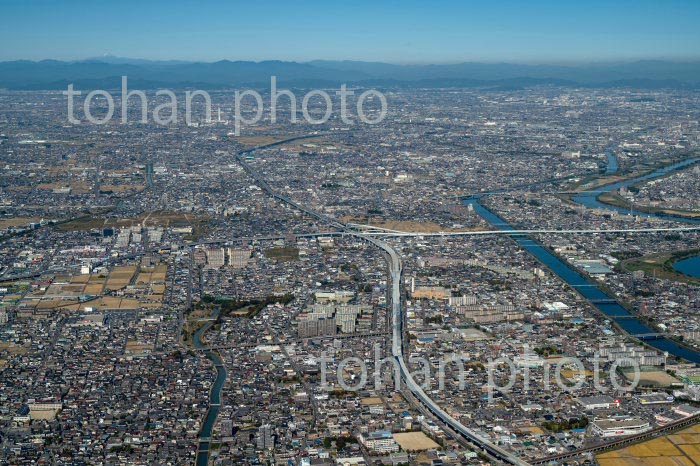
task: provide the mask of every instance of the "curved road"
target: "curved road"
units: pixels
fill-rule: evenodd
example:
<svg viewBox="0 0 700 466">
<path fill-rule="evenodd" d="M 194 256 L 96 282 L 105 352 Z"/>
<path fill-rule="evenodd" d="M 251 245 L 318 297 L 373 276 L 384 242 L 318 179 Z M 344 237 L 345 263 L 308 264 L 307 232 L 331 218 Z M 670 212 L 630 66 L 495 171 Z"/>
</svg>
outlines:
<svg viewBox="0 0 700 466">
<path fill-rule="evenodd" d="M 617 229 L 611 230 L 529 230 L 454 232 L 415 233 L 384 229 L 367 225 L 346 224 L 328 216 L 319 213 L 295 201 L 286 195 L 276 192 L 256 170 L 246 163 L 242 156 L 260 149 L 271 147 L 302 139 L 324 135 L 320 133 L 286 139 L 281 141 L 248 149 L 235 155 L 237 161 L 248 175 L 269 195 L 310 216 L 337 229 L 337 231 L 323 235 L 350 235 L 368 242 L 384 251 L 389 257 L 389 268 L 392 284 L 392 355 L 398 365 L 401 378 L 413 395 L 434 415 L 456 432 L 494 458 L 504 463 L 520 466 L 529 466 L 527 462 L 480 436 L 474 431 L 466 427 L 443 410 L 429 397 L 411 375 L 403 355 L 404 338 L 401 285 L 402 263 L 396 251 L 388 244 L 376 238 L 375 236 L 467 236 L 503 234 L 527 235 L 541 233 L 559 234 L 576 233 L 608 233 L 682 231 L 691 231 L 700 229 L 696 227 L 682 228 Z M 370 230 L 362 232 L 362 228 Z M 318 235 L 314 233 L 308 236 Z"/>
<path fill-rule="evenodd" d="M 501 462 L 517 466 L 528 466 L 528 463 L 478 435 L 472 430 L 466 427 L 440 408 L 423 390 L 415 381 L 409 371 L 403 356 L 403 316 L 401 304 L 401 280 L 402 266 L 400 258 L 394 249 L 386 243 L 359 232 L 349 229 L 347 225 L 333 218 L 320 214 L 273 190 L 269 184 L 251 167 L 244 161 L 241 155 L 252 152 L 257 149 L 274 146 L 300 139 L 305 137 L 297 137 L 267 145 L 249 149 L 236 155 L 236 159 L 246 173 L 254 179 L 267 194 L 315 218 L 336 228 L 341 232 L 369 242 L 387 253 L 390 259 L 389 264 L 389 270 L 392 281 L 392 316 L 393 320 L 392 337 L 392 355 L 399 365 L 400 375 L 407 387 L 422 404 L 444 423 L 485 452 Z"/>
<path fill-rule="evenodd" d="M 399 367 L 401 376 L 407 387 L 420 402 L 431 412 L 443 422 L 459 434 L 491 456 L 505 463 L 520 466 L 525 466 L 529 464 L 516 456 L 480 436 L 474 431 L 466 427 L 443 410 L 427 395 L 419 384 L 415 382 L 405 362 L 403 351 L 404 336 L 403 327 L 403 316 L 401 304 L 401 282 L 402 266 L 400 258 L 394 249 L 386 243 L 361 234 L 355 235 L 382 249 L 389 255 L 390 272 L 392 280 L 392 356 L 396 361 Z"/>
</svg>

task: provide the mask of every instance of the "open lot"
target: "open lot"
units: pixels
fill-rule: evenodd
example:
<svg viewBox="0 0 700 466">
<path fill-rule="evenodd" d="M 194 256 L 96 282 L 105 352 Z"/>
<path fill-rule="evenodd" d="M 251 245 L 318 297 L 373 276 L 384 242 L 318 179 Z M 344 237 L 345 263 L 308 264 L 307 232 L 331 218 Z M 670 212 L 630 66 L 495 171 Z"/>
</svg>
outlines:
<svg viewBox="0 0 700 466">
<path fill-rule="evenodd" d="M 117 290 L 123 288 L 128 285 L 137 269 L 136 265 L 130 266 L 115 267 L 111 272 L 107 281 L 105 288 L 108 290 Z"/>
<path fill-rule="evenodd" d="M 129 217 L 119 218 L 111 217 L 105 218 L 93 216 L 89 216 L 61 224 L 57 228 L 62 231 L 73 231 L 86 230 L 109 227 L 128 227 L 136 225 L 144 225 L 148 227 L 160 226 L 164 227 L 177 226 L 186 226 L 190 225 L 195 229 L 200 228 L 209 220 L 209 216 L 173 211 L 155 211 L 142 214 L 136 217 Z"/>
<path fill-rule="evenodd" d="M 422 432 L 407 432 L 405 433 L 397 433 L 393 436 L 402 449 L 409 451 L 417 451 L 426 450 L 434 448 L 439 448 L 438 444 L 428 437 Z"/>
<path fill-rule="evenodd" d="M 161 305 L 165 291 L 165 279 L 168 268 L 164 263 L 148 268 L 140 268 L 136 265 L 118 266 L 108 273 L 87 275 L 63 276 L 57 276 L 45 291 L 37 291 L 27 295 L 23 301 L 24 305 L 28 305 L 38 309 L 84 310 L 87 306 L 96 309 L 124 309 L 129 310 L 144 307 L 157 307 Z M 123 295 L 117 296 L 110 296 L 109 291 L 123 290 Z M 133 278 L 135 284 L 129 286 Z"/>
<path fill-rule="evenodd" d="M 682 382 L 664 371 L 641 371 L 639 383 L 640 386 L 647 386 L 663 388 L 682 384 Z M 631 373 L 625 373 L 625 378 L 629 380 L 633 380 L 635 374 Z"/>
<path fill-rule="evenodd" d="M 40 219 L 36 217 L 14 217 L 12 218 L 4 218 L 0 219 L 0 229 L 4 229 L 12 227 L 25 226 L 33 222 L 38 222 Z"/>
<path fill-rule="evenodd" d="M 700 464 L 700 425 L 695 425 L 689 428 L 671 435 L 654 439 L 618 450 L 597 455 L 596 460 L 600 466 L 692 466 Z"/>
</svg>

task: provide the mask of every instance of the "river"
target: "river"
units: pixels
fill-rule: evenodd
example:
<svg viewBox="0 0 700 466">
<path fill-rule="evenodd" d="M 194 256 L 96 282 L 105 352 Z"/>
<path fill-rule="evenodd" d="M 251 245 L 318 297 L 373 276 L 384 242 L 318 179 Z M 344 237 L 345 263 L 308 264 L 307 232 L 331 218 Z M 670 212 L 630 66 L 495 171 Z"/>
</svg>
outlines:
<svg viewBox="0 0 700 466">
<path fill-rule="evenodd" d="M 605 153 L 607 158 L 607 164 L 606 171 L 603 173 L 606 175 L 616 174 L 619 169 L 619 165 L 617 157 L 613 152 L 611 148 L 606 149 Z"/>
<path fill-rule="evenodd" d="M 678 261 L 673 264 L 673 269 L 685 275 L 696 278 L 700 278 L 700 256 L 695 256 L 684 259 Z"/>
<path fill-rule="evenodd" d="M 514 234 L 510 237 L 572 287 L 602 313 L 614 321 L 623 329 L 633 335 L 655 334 L 656 332 L 640 321 L 626 309 L 599 288 L 595 280 L 585 277 L 531 238 L 522 234 Z M 677 356 L 696 363 L 700 363 L 700 353 L 681 346 L 665 337 L 661 336 L 655 336 L 650 338 L 643 338 L 645 343 L 662 351 L 666 351 L 671 355 Z M 465 199 L 465 203 L 473 206 L 474 210 L 497 229 L 502 231 L 515 230 L 515 228 L 500 217 L 484 207 L 479 201 L 482 196 L 478 195 Z"/>
<path fill-rule="evenodd" d="M 645 175 L 596 188 L 592 190 L 579 193 L 572 197 L 572 200 L 589 208 L 604 209 L 630 215 L 637 215 L 643 217 L 655 217 L 667 220 L 679 221 L 689 223 L 700 223 L 700 218 L 693 218 L 677 216 L 661 213 L 652 213 L 636 211 L 622 207 L 613 206 L 599 201 L 598 196 L 604 193 L 617 190 L 623 187 L 628 187 L 637 183 L 666 175 L 671 172 L 678 169 L 687 167 L 696 163 L 700 162 L 700 158 L 692 158 L 653 171 Z M 615 173 L 616 170 L 608 173 L 613 167 L 609 164 L 606 174 Z M 617 167 L 616 158 L 613 166 Z M 609 161 L 612 154 L 610 152 L 609 157 Z"/>
<path fill-rule="evenodd" d="M 210 406 L 207 412 L 205 420 L 199 435 L 200 440 L 198 446 L 196 466 L 207 466 L 209 457 L 209 453 L 210 441 L 205 439 L 210 439 L 214 424 L 220 411 L 221 395 L 222 388 L 226 378 L 226 370 L 220 357 L 215 351 L 204 349 L 205 353 L 208 359 L 212 361 L 217 371 L 217 375 L 214 383 L 210 391 Z M 213 324 L 219 313 L 218 307 L 212 315 L 212 321 L 208 322 L 199 329 L 193 336 L 193 343 L 196 348 L 204 348 L 201 337 Z"/>
</svg>

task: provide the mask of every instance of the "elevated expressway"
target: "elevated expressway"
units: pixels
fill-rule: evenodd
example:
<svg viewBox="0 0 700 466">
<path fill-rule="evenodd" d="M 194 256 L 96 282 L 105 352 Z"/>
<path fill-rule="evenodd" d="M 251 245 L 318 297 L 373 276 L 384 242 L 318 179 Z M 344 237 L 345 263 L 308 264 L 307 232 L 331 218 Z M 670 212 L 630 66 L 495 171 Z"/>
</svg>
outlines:
<svg viewBox="0 0 700 466">
<path fill-rule="evenodd" d="M 303 234 L 298 236 L 314 237 L 319 236 L 352 236 L 370 243 L 387 253 L 392 285 L 391 305 L 392 309 L 392 356 L 397 363 L 402 381 L 413 395 L 424 407 L 452 430 L 485 453 L 502 463 L 518 466 L 529 466 L 533 464 L 555 463 L 589 451 L 593 452 L 613 446 L 618 442 L 611 442 L 593 447 L 535 460 L 529 463 L 479 435 L 473 430 L 465 426 L 439 407 L 413 378 L 405 361 L 403 352 L 404 342 L 404 316 L 402 310 L 402 265 L 399 256 L 391 246 L 377 237 L 425 237 L 509 235 L 556 234 L 643 233 L 698 231 L 699 227 L 628 229 L 595 229 L 561 230 L 546 229 L 536 230 L 494 230 L 443 232 L 408 232 L 388 229 L 370 225 L 344 223 L 315 211 L 274 190 L 255 170 L 246 163 L 242 156 L 257 149 L 274 146 L 316 135 L 293 138 L 267 145 L 249 149 L 236 155 L 236 160 L 267 194 L 283 202 L 336 229 L 332 232 Z M 625 442 L 633 439 L 624 439 L 620 442 Z"/>
<path fill-rule="evenodd" d="M 615 229 L 541 229 L 519 230 L 512 229 L 504 230 L 483 230 L 461 231 L 415 232 L 411 232 L 388 229 L 371 225 L 355 224 L 349 223 L 347 226 L 374 237 L 437 237 L 460 236 L 468 236 L 519 235 L 548 234 L 594 234 L 617 233 L 647 233 L 700 231 L 700 227 L 681 227 L 659 228 Z"/>
<path fill-rule="evenodd" d="M 440 408 L 423 390 L 414 380 L 407 366 L 403 356 L 403 348 L 404 340 L 402 302 L 401 298 L 402 268 L 401 260 L 396 252 L 390 245 L 373 237 L 366 233 L 361 233 L 334 219 L 316 212 L 307 207 L 300 204 L 283 194 L 277 193 L 253 168 L 249 166 L 241 156 L 245 153 L 235 155 L 237 161 L 248 175 L 269 195 L 337 229 L 342 233 L 368 242 L 384 251 L 388 256 L 389 269 L 392 283 L 392 294 L 391 298 L 392 312 L 392 356 L 397 362 L 402 381 L 410 391 L 427 409 L 448 426 L 484 452 L 503 463 L 518 466 L 529 466 L 529 464 L 519 458 L 480 436 L 475 432 L 462 424 Z M 253 148 L 246 152 L 252 152 Z"/>
<path fill-rule="evenodd" d="M 403 314 L 401 304 L 402 263 L 395 250 L 389 244 L 361 234 L 355 234 L 384 251 L 389 255 L 389 268 L 392 284 L 392 356 L 398 365 L 401 377 L 403 381 L 414 396 L 434 415 L 456 432 L 489 455 L 504 463 L 519 466 L 525 466 L 529 464 L 511 453 L 478 435 L 475 431 L 466 427 L 443 410 L 426 394 L 419 384 L 415 382 L 406 364 L 403 354 L 404 333 L 403 328 Z"/>
</svg>

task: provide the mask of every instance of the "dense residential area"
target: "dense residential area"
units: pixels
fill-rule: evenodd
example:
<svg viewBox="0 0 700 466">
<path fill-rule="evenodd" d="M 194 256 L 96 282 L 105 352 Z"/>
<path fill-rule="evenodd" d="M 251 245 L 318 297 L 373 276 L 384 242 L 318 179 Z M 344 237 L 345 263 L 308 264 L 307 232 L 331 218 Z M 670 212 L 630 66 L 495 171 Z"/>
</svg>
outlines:
<svg viewBox="0 0 700 466">
<path fill-rule="evenodd" d="M 596 460 L 596 447 L 628 437 L 662 432 L 700 414 L 700 292 L 697 269 L 699 205 L 697 92 L 673 90 L 585 89 L 536 86 L 515 90 L 386 88 L 389 113 L 381 126 L 348 127 L 336 117 L 321 125 L 269 122 L 269 115 L 235 135 L 226 91 L 211 91 L 214 118 L 208 120 L 204 101 L 195 107 L 195 122 L 164 126 L 136 122 L 65 126 L 65 98 L 56 91 L 0 92 L 0 456 L 2 464 L 274 464 L 278 465 L 525 464 L 560 456 L 582 463 Z M 155 107 L 159 97 L 148 91 L 147 104 Z M 130 112 L 138 113 L 138 97 L 132 97 Z M 290 116 L 288 100 L 278 111 Z M 314 100 L 309 112 L 324 111 Z"/>
</svg>

